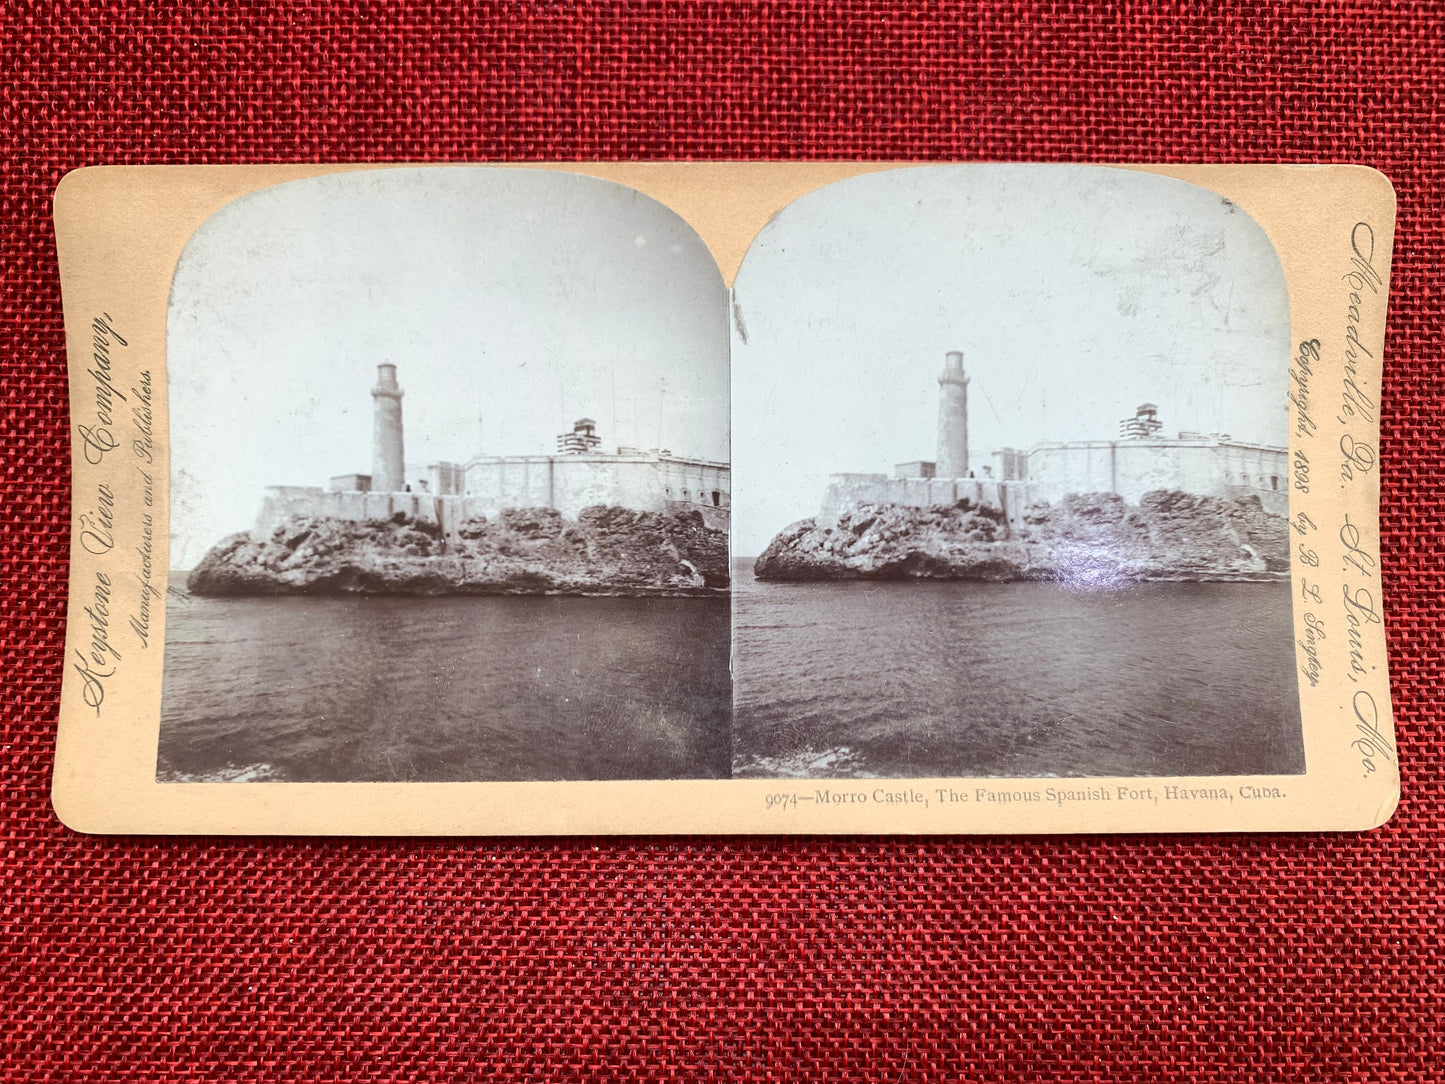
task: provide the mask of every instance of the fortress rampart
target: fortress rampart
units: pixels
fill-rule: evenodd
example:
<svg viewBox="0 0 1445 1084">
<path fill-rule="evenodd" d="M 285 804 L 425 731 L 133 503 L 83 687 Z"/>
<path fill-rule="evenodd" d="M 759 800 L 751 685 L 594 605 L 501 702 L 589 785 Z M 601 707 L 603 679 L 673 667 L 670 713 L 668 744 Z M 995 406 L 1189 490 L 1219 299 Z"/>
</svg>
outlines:
<svg viewBox="0 0 1445 1084">
<path fill-rule="evenodd" d="M 605 505 L 650 512 L 698 511 L 709 528 L 728 530 L 730 515 L 730 467 L 727 463 L 677 456 L 664 449 L 621 448 L 616 455 L 598 451 L 601 442 L 592 419 L 579 419 L 572 432 L 560 435 L 557 455 L 476 456 L 465 464 L 433 463 L 414 486 L 406 483 L 401 402 L 404 394 L 397 382 L 395 364 L 378 365 L 378 380 L 373 390 L 373 473 L 336 475 L 327 489 L 317 486 L 267 486 L 254 530 L 256 538 L 268 535 L 278 525 L 293 516 L 323 517 L 354 522 L 385 521 L 399 514 L 440 526 L 447 538 L 456 540 L 461 523 L 480 517 L 494 518 L 506 509 L 551 508 L 572 520 L 588 506 Z"/>
<path fill-rule="evenodd" d="M 1287 451 L 1282 448 L 1209 439 L 1191 440 L 1152 439 L 1038 444 L 1028 452 L 1027 480 L 1002 481 L 994 478 L 891 477 L 884 474 L 831 474 L 819 521 L 831 524 L 839 513 L 862 504 L 890 503 L 916 507 L 950 506 L 965 498 L 973 503 L 1002 510 L 1012 526 L 1019 526 L 1029 506 L 1043 502 L 1056 504 L 1068 494 L 1113 493 L 1136 505 L 1147 491 L 1170 490 L 1229 499 L 1257 495 L 1265 511 L 1278 515 L 1288 515 Z"/>
<path fill-rule="evenodd" d="M 839 514 L 865 504 L 895 504 L 914 507 L 952 507 L 964 498 L 977 505 L 998 509 L 1003 512 L 1011 527 L 1022 527 L 1022 518 L 1029 506 L 1037 501 L 1032 484 L 1028 482 L 962 478 L 897 478 L 882 474 L 835 474 L 830 476 L 818 524 L 826 527 L 835 525 Z"/>
<path fill-rule="evenodd" d="M 614 505 L 637 510 L 660 511 L 672 507 L 699 508 L 707 516 L 725 523 L 730 505 L 730 472 L 727 464 L 661 455 L 588 455 L 477 457 L 465 467 L 465 495 L 484 514 L 491 516 L 505 508 L 550 507 L 571 518 L 588 505 Z"/>
<path fill-rule="evenodd" d="M 1249 495 L 1257 495 L 1266 511 L 1283 516 L 1288 513 L 1287 449 L 1214 438 L 1152 438 L 1039 444 L 1028 451 L 1029 484 L 1036 487 L 1033 499 L 1055 502 L 1069 493 L 1116 493 L 1132 503 L 1151 490 L 1172 490 L 1231 499 Z"/>
<path fill-rule="evenodd" d="M 730 514 L 729 470 L 725 464 L 674 457 L 541 455 L 513 457 L 481 457 L 466 465 L 465 493 L 444 495 L 422 492 L 328 491 L 320 487 L 276 486 L 266 488 L 255 529 L 258 538 L 291 516 L 316 516 L 361 522 L 387 520 L 401 512 L 419 521 L 439 524 L 447 538 L 455 538 L 462 522 L 482 516 L 494 518 L 506 508 L 552 507 L 571 520 L 588 505 L 614 505 L 640 511 L 698 510 L 707 526 L 727 530 Z"/>
<path fill-rule="evenodd" d="M 896 474 L 831 474 L 818 521 L 825 526 L 835 523 L 838 514 L 864 504 L 893 504 L 915 507 L 952 506 L 963 500 L 1002 511 L 1011 525 L 1017 527 L 1032 504 L 1056 504 L 1068 494 L 1113 493 L 1136 505 L 1147 492 L 1165 490 L 1228 499 L 1256 495 L 1267 513 L 1288 515 L 1288 455 L 1287 448 L 1236 441 L 1223 434 L 1182 433 L 1176 438 L 1161 437 L 1156 405 L 1143 403 L 1134 417 L 1121 422 L 1121 439 L 1039 443 L 1025 451 L 1008 448 L 993 453 L 993 464 L 970 471 L 967 463 L 982 461 L 959 446 L 967 437 L 967 383 L 960 352 L 949 352 L 941 383 L 937 461 L 914 461 L 898 465 Z"/>
<path fill-rule="evenodd" d="M 273 528 L 292 516 L 325 517 L 358 522 L 389 520 L 399 512 L 422 521 L 453 527 L 468 516 L 457 517 L 462 510 L 458 505 L 459 497 L 437 497 L 429 494 L 409 492 L 344 492 L 328 491 L 318 487 L 290 486 L 272 486 L 266 488 L 254 531 L 257 538 L 269 534 Z"/>
</svg>

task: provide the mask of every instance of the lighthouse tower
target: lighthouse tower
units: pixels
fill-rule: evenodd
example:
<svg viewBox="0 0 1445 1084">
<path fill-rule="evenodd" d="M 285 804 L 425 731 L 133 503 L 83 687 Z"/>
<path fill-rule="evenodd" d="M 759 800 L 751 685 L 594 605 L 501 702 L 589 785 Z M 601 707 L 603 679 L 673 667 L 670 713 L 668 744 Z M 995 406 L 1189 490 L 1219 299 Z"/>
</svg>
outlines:
<svg viewBox="0 0 1445 1084">
<path fill-rule="evenodd" d="M 371 393 L 374 399 L 373 460 L 371 489 L 376 492 L 401 492 L 405 489 L 402 407 L 403 390 L 398 386 L 396 365 L 392 364 L 379 364 L 377 383 Z"/>
<path fill-rule="evenodd" d="M 953 351 L 946 354 L 944 370 L 938 378 L 940 389 L 936 477 L 943 478 L 967 477 L 969 472 L 968 459 L 967 377 L 963 371 L 963 352 Z"/>
</svg>

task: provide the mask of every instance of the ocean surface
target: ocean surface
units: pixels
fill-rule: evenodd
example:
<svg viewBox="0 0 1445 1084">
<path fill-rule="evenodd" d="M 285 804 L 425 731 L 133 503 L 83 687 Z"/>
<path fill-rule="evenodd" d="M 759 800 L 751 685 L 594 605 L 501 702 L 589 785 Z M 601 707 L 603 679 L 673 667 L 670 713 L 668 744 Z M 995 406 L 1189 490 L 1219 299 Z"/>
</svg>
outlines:
<svg viewBox="0 0 1445 1084">
<path fill-rule="evenodd" d="M 1079 592 L 1048 584 L 920 583 L 759 584 L 745 560 L 734 567 L 732 682 L 729 678 L 729 600 L 722 599 L 544 598 L 199 598 L 171 590 L 157 775 L 162 781 L 449 781 L 746 777 L 1121 776 L 1297 773 L 1304 770 L 1288 584 L 1171 583 Z"/>
<path fill-rule="evenodd" d="M 174 575 L 167 603 L 166 655 L 157 777 L 163 781 L 453 781 L 725 777 L 730 770 L 729 604 L 726 599 L 560 598 L 202 598 L 185 595 Z"/>
<path fill-rule="evenodd" d="M 734 566 L 734 775 L 745 777 L 1122 776 L 1300 773 L 1304 767 L 1289 583 L 1160 583 L 1080 592 L 1048 584 L 941 582 L 782 584 L 758 583 L 747 560 Z"/>
</svg>

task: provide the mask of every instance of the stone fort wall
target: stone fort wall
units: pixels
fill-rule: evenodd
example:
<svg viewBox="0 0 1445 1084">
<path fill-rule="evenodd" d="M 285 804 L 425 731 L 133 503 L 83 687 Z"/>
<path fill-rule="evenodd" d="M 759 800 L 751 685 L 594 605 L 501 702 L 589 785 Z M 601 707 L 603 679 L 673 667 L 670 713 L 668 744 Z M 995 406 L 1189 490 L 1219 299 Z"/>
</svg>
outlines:
<svg viewBox="0 0 1445 1084">
<path fill-rule="evenodd" d="M 1145 493 L 1156 490 L 1174 490 L 1229 499 L 1250 495 L 1258 496 L 1266 512 L 1288 515 L 1288 451 L 1267 446 L 1206 440 L 1131 440 L 1040 444 L 1028 452 L 1028 481 L 1000 481 L 995 479 L 897 478 L 882 474 L 832 474 L 819 519 L 826 526 L 842 511 L 867 503 L 894 503 L 919 507 L 951 505 L 962 499 L 1002 510 L 1012 526 L 1019 526 L 1029 505 L 1046 501 L 1054 504 L 1070 493 L 1116 493 L 1135 505 Z"/>
<path fill-rule="evenodd" d="M 975 504 L 1000 509 L 1012 527 L 1018 528 L 1028 507 L 1036 501 L 1030 482 L 1002 482 L 990 479 L 954 479 L 896 478 L 883 474 L 834 474 L 830 478 L 818 522 L 826 527 L 835 524 L 838 515 L 859 505 L 891 503 L 917 507 L 950 506 L 965 498 Z"/>
<path fill-rule="evenodd" d="M 698 510 L 709 527 L 727 530 L 730 513 L 730 471 L 726 465 L 694 460 L 607 456 L 528 456 L 479 459 L 466 466 L 466 494 L 442 496 L 417 492 L 329 492 L 319 487 L 273 486 L 266 489 L 254 531 L 260 536 L 291 516 L 320 516 L 360 522 L 389 519 L 400 512 L 420 521 L 438 524 L 452 538 L 464 521 L 481 516 L 493 518 L 507 508 L 550 507 L 573 520 L 582 509 L 594 505 L 615 505 L 641 511 Z"/>
<path fill-rule="evenodd" d="M 672 505 L 694 505 L 726 510 L 730 505 L 730 469 L 725 465 L 703 461 L 635 456 L 569 455 L 561 456 L 490 457 L 473 460 L 466 467 L 465 493 L 485 515 L 493 515 L 505 508 L 552 507 L 571 519 L 586 506 L 613 505 L 640 510 L 660 511 Z"/>
<path fill-rule="evenodd" d="M 266 489 L 254 529 L 256 536 L 268 534 L 276 526 L 292 516 L 324 517 L 360 522 L 386 520 L 401 512 L 422 522 L 437 523 L 452 531 L 467 516 L 462 497 L 440 497 L 426 493 L 335 492 L 316 487 L 288 486 L 271 486 Z"/>
<path fill-rule="evenodd" d="M 1112 492 L 1135 504 L 1144 493 L 1156 490 L 1172 490 L 1231 499 L 1251 494 L 1259 497 L 1266 511 L 1283 515 L 1288 513 L 1288 453 L 1284 448 L 1211 440 L 1131 440 L 1041 444 L 1029 452 L 1029 481 L 1038 487 L 1037 499 L 1055 502 L 1068 493 Z"/>
</svg>

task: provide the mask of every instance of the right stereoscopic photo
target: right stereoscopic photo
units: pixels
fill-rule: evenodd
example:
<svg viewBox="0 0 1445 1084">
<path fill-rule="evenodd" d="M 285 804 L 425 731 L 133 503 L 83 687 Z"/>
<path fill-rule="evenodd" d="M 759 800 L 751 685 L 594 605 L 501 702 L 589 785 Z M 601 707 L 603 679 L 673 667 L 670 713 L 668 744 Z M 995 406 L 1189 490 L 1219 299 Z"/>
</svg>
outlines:
<svg viewBox="0 0 1445 1084">
<path fill-rule="evenodd" d="M 732 323 L 733 776 L 747 778 L 1202 776 L 1303 773 L 1304 761 L 1292 612 L 1288 427 L 1289 307 L 1284 272 L 1270 240 L 1247 212 L 1211 190 L 1174 179 L 1103 167 L 972 165 L 887 170 L 825 187 L 787 206 L 755 240 L 734 283 Z"/>
</svg>

